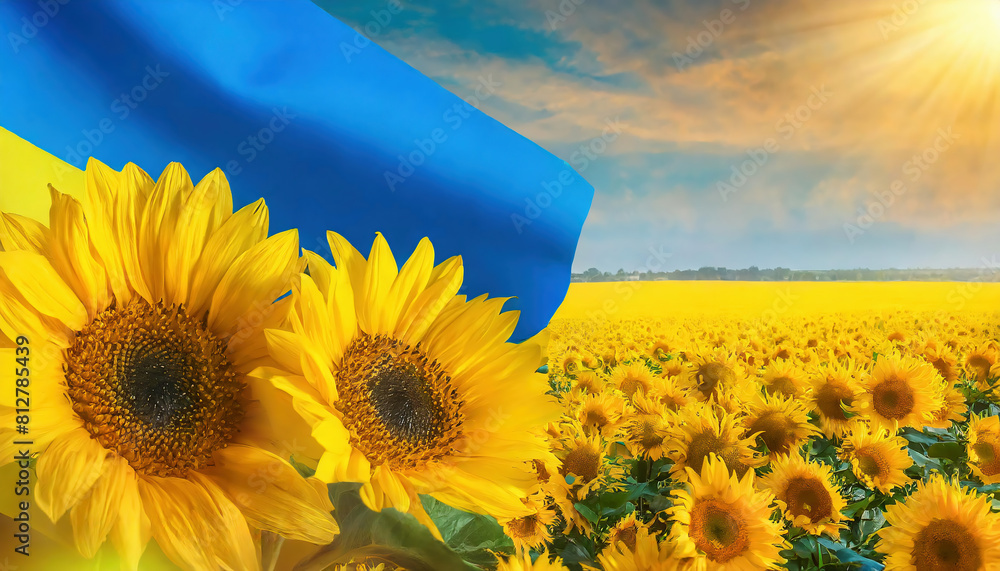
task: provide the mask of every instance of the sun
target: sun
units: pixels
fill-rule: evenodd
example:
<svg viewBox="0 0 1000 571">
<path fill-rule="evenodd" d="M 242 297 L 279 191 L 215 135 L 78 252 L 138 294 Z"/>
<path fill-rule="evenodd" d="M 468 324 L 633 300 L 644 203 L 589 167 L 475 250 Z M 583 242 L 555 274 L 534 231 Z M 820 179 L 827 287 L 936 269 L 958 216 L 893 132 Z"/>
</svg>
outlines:
<svg viewBox="0 0 1000 571">
<path fill-rule="evenodd" d="M 996 50 L 1000 50 L 1000 0 L 956 0 L 941 5 L 940 9 L 951 11 L 956 25 L 962 27 L 970 33 L 969 43 L 980 42 L 982 46 Z"/>
</svg>

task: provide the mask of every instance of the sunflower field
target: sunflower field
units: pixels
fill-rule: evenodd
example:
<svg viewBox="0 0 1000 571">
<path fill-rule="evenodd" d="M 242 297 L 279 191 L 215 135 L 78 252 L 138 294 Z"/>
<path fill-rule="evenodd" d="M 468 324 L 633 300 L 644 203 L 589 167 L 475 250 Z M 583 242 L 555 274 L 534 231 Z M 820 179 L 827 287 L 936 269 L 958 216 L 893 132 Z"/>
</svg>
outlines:
<svg viewBox="0 0 1000 571">
<path fill-rule="evenodd" d="M 568 568 L 639 569 L 994 569 L 1000 559 L 1000 419 L 995 386 L 1000 370 L 995 316 L 897 311 L 820 315 L 768 322 L 750 318 L 558 319 L 551 322 L 547 371 L 552 391 L 563 405 L 562 418 L 546 430 L 556 463 L 538 466 L 541 482 L 531 501 L 537 514 L 502 524 L 517 546 L 557 553 Z"/>
<path fill-rule="evenodd" d="M 24 556 L 33 549 L 32 569 L 385 571 L 762 569 L 987 570 L 1000 568 L 1000 411 L 997 405 L 1000 351 L 995 303 L 999 284 L 786 284 L 724 284 L 598 284 L 600 288 L 573 289 L 547 329 L 513 343 L 520 312 L 505 310 L 508 298 L 461 295 L 465 268 L 460 255 L 441 260 L 427 237 L 399 262 L 386 236 L 377 233 L 366 255 L 336 231 L 326 233 L 330 257 L 301 247 L 296 229 L 269 235 L 267 207 L 261 200 L 237 209 L 225 175 L 217 169 L 195 184 L 183 166 L 172 162 L 157 180 L 130 162 L 120 172 L 92 159 L 81 199 L 52 188 L 48 223 L 0 211 L 0 378 L 0 478 L 18 487 L 0 498 L 1 546 Z"/>
</svg>

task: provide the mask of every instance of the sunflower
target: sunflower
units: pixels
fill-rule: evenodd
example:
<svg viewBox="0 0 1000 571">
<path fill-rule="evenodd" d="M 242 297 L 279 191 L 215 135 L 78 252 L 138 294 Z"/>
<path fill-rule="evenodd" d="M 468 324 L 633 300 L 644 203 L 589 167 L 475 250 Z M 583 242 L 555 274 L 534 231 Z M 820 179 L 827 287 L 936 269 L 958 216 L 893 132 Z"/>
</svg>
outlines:
<svg viewBox="0 0 1000 571">
<path fill-rule="evenodd" d="M 707 569 L 733 569 L 737 570 L 776 569 L 784 560 L 780 552 L 787 544 L 783 537 L 784 525 L 770 519 L 774 495 L 766 490 L 754 490 L 754 471 L 749 471 L 741 478 L 731 474 L 722 460 L 713 455 L 704 462 L 700 475 L 688 467 L 688 484 L 685 488 L 673 491 L 674 505 L 669 512 L 675 522 L 670 534 L 684 550 L 693 545 L 699 558 L 704 559 Z"/>
<path fill-rule="evenodd" d="M 926 482 L 920 482 L 916 490 L 902 502 L 889 505 L 885 511 L 885 518 L 889 526 L 878 531 L 879 539 L 876 550 L 887 555 L 885 563 L 887 569 L 903 571 L 933 569 L 968 571 L 1000 568 L 1000 516 L 991 512 L 989 498 L 970 489 L 963 489 L 947 481 L 939 473 Z"/>
<path fill-rule="evenodd" d="M 577 351 L 568 351 L 554 361 L 557 365 L 565 374 L 570 375 L 576 374 L 580 372 L 582 357 Z"/>
<path fill-rule="evenodd" d="M 873 432 L 865 425 L 857 423 L 846 436 L 842 447 L 841 458 L 851 463 L 852 470 L 856 477 L 868 487 L 877 489 L 888 494 L 894 487 L 906 485 L 911 479 L 904 473 L 914 463 L 906 451 L 907 443 L 904 438 L 892 435 L 886 429 L 879 429 Z"/>
<path fill-rule="evenodd" d="M 530 553 L 520 553 L 508 558 L 503 557 L 498 555 L 498 565 L 495 571 L 569 571 L 558 556 L 553 554 L 549 554 L 543 549 L 533 563 Z"/>
<path fill-rule="evenodd" d="M 545 503 L 543 494 L 537 493 L 525 498 L 524 503 L 531 512 L 530 514 L 516 518 L 498 520 L 502 526 L 505 534 L 513 540 L 515 548 L 520 551 L 525 551 L 541 547 L 551 540 L 549 529 L 556 519 L 556 513 Z"/>
<path fill-rule="evenodd" d="M 769 394 L 780 394 L 786 397 L 795 398 L 803 396 L 809 387 L 805 375 L 789 361 L 784 359 L 779 359 L 772 362 L 766 367 L 761 384 Z"/>
<path fill-rule="evenodd" d="M 634 400 L 634 410 L 626 414 L 622 421 L 625 444 L 632 456 L 640 457 L 655 461 L 660 459 L 665 454 L 669 430 L 669 425 L 666 418 L 667 413 L 665 407 L 658 401 L 643 395 L 635 395 Z"/>
<path fill-rule="evenodd" d="M 970 421 L 967 436 L 968 440 L 967 449 L 970 466 L 974 474 L 985 484 L 1000 483 L 1000 417 L 996 416 L 984 417 L 973 415 Z"/>
<path fill-rule="evenodd" d="M 688 405 L 692 400 L 688 393 L 688 391 L 680 386 L 675 377 L 665 377 L 654 380 L 653 388 L 648 396 L 656 399 L 664 406 L 666 410 L 677 411 Z"/>
<path fill-rule="evenodd" d="M 719 392 L 738 384 L 739 377 L 736 358 L 732 354 L 719 349 L 708 352 L 698 354 L 690 363 L 690 367 L 684 377 L 684 387 L 699 400 L 703 402 L 711 400 L 717 396 Z"/>
<path fill-rule="evenodd" d="M 670 437 L 667 454 L 674 464 L 670 472 L 674 477 L 683 480 L 687 474 L 685 468 L 690 467 L 697 471 L 701 469 L 706 458 L 713 453 L 719 455 L 730 469 L 741 477 L 751 467 L 761 465 L 761 460 L 754 455 L 752 439 L 741 437 L 741 429 L 737 427 L 738 421 L 736 416 L 726 413 L 708 405 L 699 405 L 687 408 L 678 413 L 669 431 Z"/>
<path fill-rule="evenodd" d="M 948 382 L 945 385 L 942 395 L 942 406 L 932 413 L 932 421 L 926 424 L 925 427 L 945 429 L 949 428 L 953 422 L 963 422 L 968 411 L 968 408 L 965 397 L 961 390 L 953 383 Z"/>
<path fill-rule="evenodd" d="M 808 462 L 796 453 L 777 458 L 772 464 L 772 472 L 758 480 L 758 486 L 770 490 L 781 504 L 785 518 L 793 525 L 815 535 L 826 533 L 838 538 L 839 530 L 845 526 L 839 523 L 845 519 L 841 512 L 845 506 L 845 502 L 833 481 L 831 467 L 817 462 Z"/>
<path fill-rule="evenodd" d="M 675 343 L 672 339 L 664 338 L 660 338 L 651 343 L 647 351 L 647 355 L 656 360 L 661 361 L 674 360 L 670 359 L 671 353 L 675 352 L 676 347 Z"/>
<path fill-rule="evenodd" d="M 616 393 L 610 391 L 595 395 L 588 395 L 583 398 L 581 403 L 575 407 L 575 417 L 583 428 L 585 433 L 593 433 L 598 434 L 609 439 L 617 430 L 625 410 L 626 402 Z"/>
<path fill-rule="evenodd" d="M 606 383 L 595 371 L 584 371 L 575 375 L 571 393 L 571 398 L 576 399 L 583 395 L 592 395 L 601 394 L 604 390 Z"/>
<path fill-rule="evenodd" d="M 54 522 L 68 512 L 78 551 L 91 558 L 109 537 L 121 556 L 123 568 L 135 569 L 151 536 L 173 562 L 189 568 L 259 568 L 253 536 L 257 529 L 308 542 L 329 543 L 338 530 L 326 494 L 280 457 L 289 447 L 271 447 L 271 418 L 259 400 L 269 390 L 246 375 L 260 359 L 264 326 L 281 320 L 287 305 L 273 303 L 288 287 L 299 266 L 295 231 L 267 238 L 268 214 L 262 200 L 233 214 L 232 195 L 223 173 L 216 169 L 195 186 L 181 165 L 172 162 L 156 182 L 132 163 L 119 173 L 91 158 L 86 170 L 86 199 L 83 203 L 52 188 L 49 226 L 6 213 L 0 226 L 0 346 L 19 339 L 32 352 L 30 393 L 40 405 L 32 408 L 31 435 L 38 454 L 36 501 Z M 0 440 L 7 460 L 15 456 L 14 408 L 3 407 Z M 12 356 L 24 352 L 4 347 L 0 353 Z M 267 473 L 265 481 L 255 483 L 254 473 Z"/>
<path fill-rule="evenodd" d="M 672 380 L 675 379 L 679 379 L 686 370 L 685 362 L 678 358 L 673 358 L 666 361 L 661 362 L 661 369 L 660 376 L 666 379 Z"/>
<path fill-rule="evenodd" d="M 916 358 L 895 354 L 880 355 L 870 374 L 863 382 L 865 391 L 860 398 L 859 408 L 876 429 L 880 427 L 894 431 L 902 427 L 911 426 L 919 429 L 933 421 L 934 412 L 942 407 L 942 380 L 932 365 Z"/>
<path fill-rule="evenodd" d="M 805 406 L 792 398 L 786 398 L 776 393 L 775 395 L 759 394 L 746 405 L 747 413 L 742 420 L 746 437 L 754 439 L 767 447 L 770 459 L 778 455 L 793 453 L 800 444 L 817 432 L 816 428 L 809 422 Z"/>
<path fill-rule="evenodd" d="M 636 361 L 631 363 L 619 365 L 610 371 L 610 382 L 630 400 L 637 393 L 647 394 L 652 389 L 655 377 L 654 373 L 648 368 L 644 361 Z"/>
<path fill-rule="evenodd" d="M 854 360 L 848 360 L 843 364 L 833 361 L 817 372 L 812 381 L 812 390 L 809 401 L 818 416 L 820 428 L 828 438 L 843 437 L 850 425 L 849 414 L 855 414 L 855 402 L 862 391 L 856 380 L 857 370 Z"/>
<path fill-rule="evenodd" d="M 291 296 L 292 306 L 286 326 L 266 331 L 270 353 L 281 366 L 259 368 L 254 374 L 291 395 L 297 413 L 311 425 L 313 439 L 324 449 L 315 473 L 324 482 L 360 482 L 363 502 L 376 512 L 388 507 L 412 514 L 438 535 L 417 494 L 427 494 L 452 507 L 507 519 L 530 514 L 522 501 L 537 481 L 530 463 L 549 454 L 541 430 L 560 413 L 557 403 L 547 395 L 547 376 L 536 372 L 542 348 L 535 342 L 507 343 L 517 321 L 518 312 L 500 312 L 506 299 L 480 297 L 472 300 L 456 295 L 463 278 L 462 259 L 455 257 L 435 266 L 433 248 L 426 238 L 420 241 L 410 259 L 399 269 L 386 240 L 378 233 L 367 260 L 341 236 L 330 231 L 328 236 L 337 268 L 308 250 L 309 275 L 301 274 Z"/>
<path fill-rule="evenodd" d="M 607 540 L 608 544 L 614 546 L 620 542 L 624 544 L 627 549 L 634 552 L 636 548 L 636 535 L 639 529 L 646 527 L 643 523 L 637 520 L 634 511 L 620 520 L 609 530 Z"/>
<path fill-rule="evenodd" d="M 966 373 L 967 378 L 975 382 L 977 386 L 984 390 L 988 387 L 988 383 L 992 366 L 998 362 L 998 351 L 994 342 L 985 342 L 969 351 L 963 363 L 963 367 Z"/>
<path fill-rule="evenodd" d="M 920 353 L 924 360 L 931 364 L 938 372 L 947 383 L 955 383 L 959 378 L 959 370 L 957 364 L 957 358 L 952 350 L 945 346 L 930 345 L 926 345 Z"/>
<path fill-rule="evenodd" d="M 597 435 L 586 436 L 580 427 L 567 428 L 564 438 L 552 443 L 552 449 L 558 461 L 558 473 L 564 478 L 556 478 L 555 481 L 563 480 L 569 486 L 573 496 L 578 500 L 582 500 L 592 491 L 596 490 L 609 481 L 613 481 L 616 473 L 607 456 L 607 443 Z"/>
<path fill-rule="evenodd" d="M 637 525 L 633 534 L 610 543 L 598 556 L 598 562 L 604 571 L 677 571 L 695 568 L 695 558 L 697 554 L 693 545 L 689 543 L 682 544 L 672 537 L 667 537 L 659 542 L 655 534 L 651 534 L 646 525 Z"/>
</svg>

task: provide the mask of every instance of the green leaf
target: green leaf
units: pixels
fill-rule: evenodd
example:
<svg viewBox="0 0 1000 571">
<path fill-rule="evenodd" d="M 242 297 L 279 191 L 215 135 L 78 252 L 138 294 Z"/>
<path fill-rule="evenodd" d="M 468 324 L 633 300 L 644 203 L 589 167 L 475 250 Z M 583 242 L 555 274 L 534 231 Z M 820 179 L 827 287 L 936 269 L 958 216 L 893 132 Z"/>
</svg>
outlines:
<svg viewBox="0 0 1000 571">
<path fill-rule="evenodd" d="M 928 456 L 936 458 L 944 458 L 956 461 L 963 457 L 965 453 L 965 446 L 957 442 L 938 442 L 930 446 L 927 451 Z"/>
<path fill-rule="evenodd" d="M 491 516 L 471 513 L 451 507 L 429 496 L 422 495 L 421 500 L 425 509 L 440 531 L 446 544 L 466 561 L 479 566 L 492 566 L 497 561 L 491 552 L 513 553 L 514 547 L 513 541 L 504 534 L 503 527 Z"/>
<path fill-rule="evenodd" d="M 296 461 L 294 456 L 289 459 L 294 468 L 300 473 L 300 475 L 306 478 L 312 477 L 315 473 L 315 470 L 311 468 L 306 465 Z"/>
<path fill-rule="evenodd" d="M 873 499 L 875 495 L 871 495 L 861 500 L 849 504 L 842 512 L 845 516 L 851 519 L 854 519 L 858 513 L 864 510 Z"/>
<path fill-rule="evenodd" d="M 598 517 L 596 513 L 590 508 L 582 503 L 578 502 L 574 504 L 575 509 L 586 519 L 590 522 L 594 524 L 598 523 Z"/>
<path fill-rule="evenodd" d="M 912 444 L 913 443 L 928 445 L 932 445 L 938 442 L 938 439 L 928 435 L 911 427 L 907 427 L 902 430 L 902 436 Z"/>
<path fill-rule="evenodd" d="M 328 485 L 329 494 L 341 532 L 331 544 L 323 547 L 300 565 L 319 568 L 356 561 L 369 560 L 388 563 L 414 571 L 469 571 L 477 568 L 464 561 L 462 557 L 448 546 L 436 539 L 426 527 L 418 522 L 414 516 L 389 508 L 376 513 L 365 506 L 359 495 L 361 485 L 356 483 L 344 483 Z"/>
</svg>

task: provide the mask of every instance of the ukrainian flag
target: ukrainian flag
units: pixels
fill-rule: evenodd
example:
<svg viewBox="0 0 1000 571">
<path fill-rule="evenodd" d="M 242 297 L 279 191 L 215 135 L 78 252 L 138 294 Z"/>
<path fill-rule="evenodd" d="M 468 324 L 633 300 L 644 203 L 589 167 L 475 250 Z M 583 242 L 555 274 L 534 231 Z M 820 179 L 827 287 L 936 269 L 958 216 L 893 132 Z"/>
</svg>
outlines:
<svg viewBox="0 0 1000 571">
<path fill-rule="evenodd" d="M 368 38 L 307 1 L 255 2 L 237 0 L 84 2 L 64 0 L 0 2 L 0 27 L 7 45 L 0 47 L 0 125 L 10 132 L 0 134 L 0 209 L 45 217 L 48 196 L 46 182 L 71 193 L 90 155 L 116 169 L 132 161 L 155 177 L 170 161 L 182 162 L 196 179 L 220 166 L 230 179 L 237 204 L 265 197 L 271 212 L 272 231 L 300 228 L 302 247 L 324 253 L 326 230 L 335 230 L 356 244 L 370 243 L 376 231 L 383 232 L 393 249 L 407 255 L 423 236 L 429 236 L 441 258 L 462 254 L 466 269 L 464 295 L 516 296 L 507 306 L 523 312 L 512 340 L 527 338 L 542 329 L 564 298 L 580 230 L 591 203 L 594 189 L 565 163 L 478 110 L 488 98 L 496 96 L 503 78 L 483 76 L 472 97 L 462 100 L 374 44 Z M 376 23 L 389 26 L 395 4 L 389 4 Z M 47 157 L 26 163 L 24 157 Z"/>
</svg>

